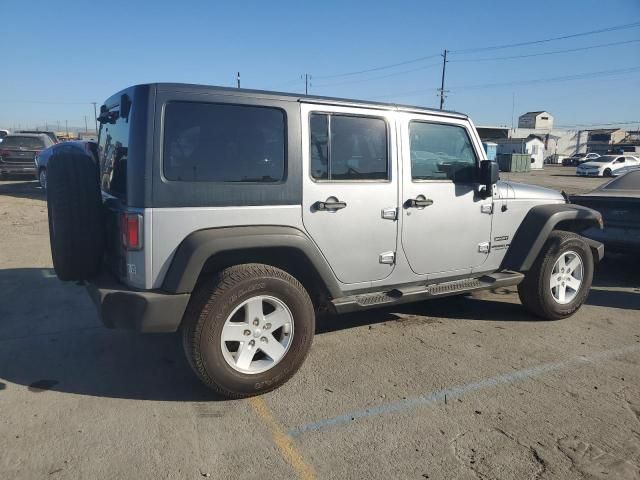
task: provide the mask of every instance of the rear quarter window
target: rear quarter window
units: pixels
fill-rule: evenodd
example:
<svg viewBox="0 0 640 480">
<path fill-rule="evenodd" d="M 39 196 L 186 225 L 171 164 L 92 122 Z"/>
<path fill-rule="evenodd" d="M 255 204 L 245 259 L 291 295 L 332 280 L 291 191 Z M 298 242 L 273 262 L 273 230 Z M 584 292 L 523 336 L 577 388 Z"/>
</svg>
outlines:
<svg viewBox="0 0 640 480">
<path fill-rule="evenodd" d="M 102 190 L 112 195 L 123 199 L 126 198 L 126 183 L 129 137 L 129 133 L 130 127 L 128 118 L 122 118 L 119 114 L 119 107 L 115 107 L 108 112 L 115 118 L 109 123 L 103 123 L 100 128 L 98 148 L 98 155 L 100 163 L 100 168 L 101 186 Z"/>
<path fill-rule="evenodd" d="M 250 182 L 269 183 L 280 182 L 285 178 L 286 140 L 286 119 L 284 111 L 277 108 L 245 105 L 186 102 L 170 102 L 165 105 L 162 154 L 163 174 L 166 180 L 188 182 Z"/>
</svg>

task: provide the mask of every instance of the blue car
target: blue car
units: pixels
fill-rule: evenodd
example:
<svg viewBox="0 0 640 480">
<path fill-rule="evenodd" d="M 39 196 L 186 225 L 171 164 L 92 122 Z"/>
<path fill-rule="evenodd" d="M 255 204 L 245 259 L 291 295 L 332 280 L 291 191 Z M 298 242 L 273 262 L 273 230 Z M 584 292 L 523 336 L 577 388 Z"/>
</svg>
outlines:
<svg viewBox="0 0 640 480">
<path fill-rule="evenodd" d="M 97 157 L 97 143 L 90 141 L 69 141 L 56 144 L 39 152 L 35 158 L 36 178 L 43 189 L 46 189 L 47 183 L 47 168 L 48 162 L 52 155 L 58 153 L 82 153 L 88 155 L 95 160 Z"/>
</svg>

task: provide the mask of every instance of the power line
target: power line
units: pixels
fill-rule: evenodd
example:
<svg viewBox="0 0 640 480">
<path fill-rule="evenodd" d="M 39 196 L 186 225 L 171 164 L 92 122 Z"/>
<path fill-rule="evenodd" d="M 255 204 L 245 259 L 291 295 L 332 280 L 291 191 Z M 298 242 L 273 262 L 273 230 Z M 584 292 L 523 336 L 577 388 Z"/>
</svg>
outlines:
<svg viewBox="0 0 640 480">
<path fill-rule="evenodd" d="M 392 64 L 385 65 L 362 70 L 343 73 L 330 75 L 320 76 L 316 76 L 317 79 L 326 79 L 337 78 L 356 75 L 378 71 L 404 65 L 418 62 L 429 59 L 438 57 L 441 54 L 434 54 L 409 60 Z"/>
<path fill-rule="evenodd" d="M 371 81 L 388 78 L 396 76 L 414 72 L 423 70 L 442 65 L 439 63 L 433 63 L 435 64 L 430 64 L 416 68 L 392 73 L 384 75 L 361 79 L 355 79 L 325 84 L 314 85 L 315 88 L 329 87 L 349 84 L 366 82 Z"/>
<path fill-rule="evenodd" d="M 635 28 L 640 26 L 640 22 L 635 22 L 633 23 L 613 26 L 589 31 L 566 35 L 531 41 L 483 47 L 456 50 L 452 50 L 451 53 L 456 54 L 461 54 L 472 53 L 482 51 L 502 49 L 516 47 L 546 43 L 554 41 L 601 33 L 626 29 Z"/>
<path fill-rule="evenodd" d="M 46 101 L 32 100 L 34 101 L 26 100 L 4 100 L 0 99 L 0 103 L 5 103 L 28 104 L 39 104 L 62 105 L 85 105 L 93 103 L 91 102 L 68 102 L 50 101 Z"/>
<path fill-rule="evenodd" d="M 633 39 L 635 40 L 622 41 L 576 48 L 529 54 L 495 57 L 452 60 L 448 61 L 458 63 L 465 62 L 480 62 L 485 61 L 504 60 L 541 56 L 565 53 L 588 50 L 592 49 L 640 42 L 640 39 Z"/>
<path fill-rule="evenodd" d="M 549 83 L 566 81 L 587 79 L 626 73 L 633 73 L 640 70 L 640 66 L 626 68 L 591 72 L 546 78 L 518 81 L 471 85 L 454 87 L 450 87 L 455 90 L 492 88 L 495 87 L 521 85 L 526 85 L 542 83 Z"/>
<path fill-rule="evenodd" d="M 501 86 L 528 85 L 531 84 L 561 82 L 565 81 L 589 79 L 619 74 L 632 73 L 640 70 L 640 65 L 628 68 L 593 72 L 563 76 L 538 79 L 498 83 L 472 85 L 452 87 L 453 90 L 474 89 L 491 88 Z M 376 99 L 391 98 L 407 96 L 411 96 L 417 94 L 422 94 L 432 89 L 421 89 L 371 97 L 369 98 Z"/>
<path fill-rule="evenodd" d="M 585 123 L 581 124 L 563 125 L 558 125 L 557 128 L 583 127 L 607 126 L 626 125 L 631 125 L 640 124 L 640 119 L 635 121 L 610 122 L 604 123 Z"/>
</svg>

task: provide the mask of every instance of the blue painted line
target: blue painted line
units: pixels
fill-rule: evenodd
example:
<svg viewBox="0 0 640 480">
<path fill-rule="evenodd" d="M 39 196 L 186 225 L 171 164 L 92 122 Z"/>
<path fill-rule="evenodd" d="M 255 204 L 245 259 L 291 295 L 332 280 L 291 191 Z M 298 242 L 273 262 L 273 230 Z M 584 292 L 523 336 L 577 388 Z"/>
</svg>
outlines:
<svg viewBox="0 0 640 480">
<path fill-rule="evenodd" d="M 449 399 L 455 399 L 472 392 L 514 383 L 540 376 L 546 373 L 568 368 L 586 363 L 591 363 L 627 353 L 640 351 L 640 345 L 632 345 L 627 347 L 599 352 L 588 356 L 580 356 L 561 362 L 542 364 L 470 383 L 440 390 L 416 397 L 382 405 L 364 410 L 356 411 L 291 428 L 287 432 L 290 437 L 296 437 L 309 432 L 319 431 L 347 424 L 359 419 L 389 414 L 413 409 L 422 406 L 429 406 L 444 401 L 445 397 Z"/>
</svg>

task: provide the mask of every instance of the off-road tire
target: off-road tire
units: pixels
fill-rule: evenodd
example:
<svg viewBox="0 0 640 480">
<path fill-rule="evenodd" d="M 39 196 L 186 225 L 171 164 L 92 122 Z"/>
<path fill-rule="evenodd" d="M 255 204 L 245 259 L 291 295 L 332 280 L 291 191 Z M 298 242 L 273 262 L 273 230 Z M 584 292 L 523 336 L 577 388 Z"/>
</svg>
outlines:
<svg viewBox="0 0 640 480">
<path fill-rule="evenodd" d="M 594 261 L 590 248 L 587 244 L 579 235 L 569 232 L 557 230 L 551 233 L 530 270 L 526 273 L 525 278 L 518 286 L 518 291 L 521 302 L 527 309 L 542 319 L 553 320 L 569 317 L 579 309 L 588 296 L 593 277 Z M 549 284 L 552 270 L 556 261 L 563 252 L 574 251 L 581 257 L 584 269 L 582 283 L 574 299 L 566 304 L 560 304 L 553 298 Z"/>
<path fill-rule="evenodd" d="M 41 188 L 46 191 L 47 185 L 47 173 L 46 168 L 41 168 L 38 172 L 38 177 L 37 179 Z"/>
<path fill-rule="evenodd" d="M 226 398 L 243 398 L 271 391 L 289 380 L 303 363 L 310 349 L 315 331 L 315 316 L 312 302 L 307 292 L 297 279 L 281 269 L 262 264 L 243 264 L 227 268 L 204 281 L 196 287 L 186 311 L 181 329 L 183 347 L 188 361 L 195 373 L 205 385 Z M 277 298 L 286 304 L 293 316 L 294 332 L 291 346 L 280 362 L 265 372 L 254 374 L 244 374 L 235 370 L 225 361 L 220 344 L 223 325 L 233 310 L 244 301 L 258 295 L 268 295 Z"/>
<path fill-rule="evenodd" d="M 100 269 L 104 248 L 104 237 L 103 208 L 97 166 L 91 158 L 85 155 L 64 153 L 51 156 L 48 163 L 47 174 L 47 202 L 51 251 L 55 272 L 60 279 L 66 281 L 88 280 L 96 276 Z"/>
</svg>

